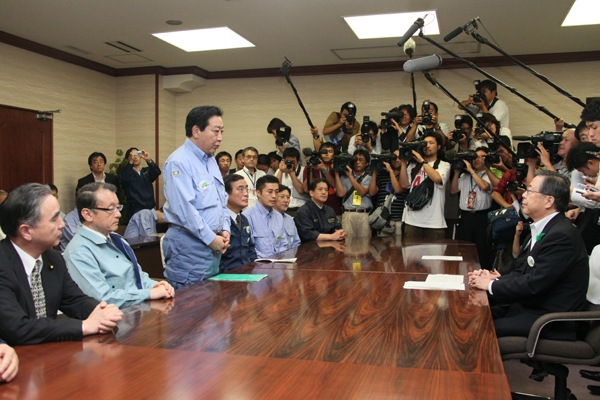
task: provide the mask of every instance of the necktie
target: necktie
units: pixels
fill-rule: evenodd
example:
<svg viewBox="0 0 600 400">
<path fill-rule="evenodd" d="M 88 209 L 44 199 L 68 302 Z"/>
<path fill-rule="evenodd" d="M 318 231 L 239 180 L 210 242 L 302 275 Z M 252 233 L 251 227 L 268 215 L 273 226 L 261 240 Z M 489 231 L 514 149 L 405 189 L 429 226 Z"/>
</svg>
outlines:
<svg viewBox="0 0 600 400">
<path fill-rule="evenodd" d="M 134 270 L 137 288 L 141 290 L 143 287 L 141 281 L 140 269 L 138 265 L 137 260 L 133 251 L 130 247 L 124 244 L 121 238 L 117 234 L 111 233 L 109 235 L 114 245 L 132 262 Z"/>
<path fill-rule="evenodd" d="M 241 214 L 238 214 L 236 217 L 236 224 L 240 232 L 242 231 L 242 223 Z"/>
<path fill-rule="evenodd" d="M 37 318 L 46 318 L 46 309 L 45 296 L 42 284 L 41 277 L 41 270 L 42 264 L 41 260 L 36 260 L 34 268 L 31 274 L 31 289 Z"/>
</svg>

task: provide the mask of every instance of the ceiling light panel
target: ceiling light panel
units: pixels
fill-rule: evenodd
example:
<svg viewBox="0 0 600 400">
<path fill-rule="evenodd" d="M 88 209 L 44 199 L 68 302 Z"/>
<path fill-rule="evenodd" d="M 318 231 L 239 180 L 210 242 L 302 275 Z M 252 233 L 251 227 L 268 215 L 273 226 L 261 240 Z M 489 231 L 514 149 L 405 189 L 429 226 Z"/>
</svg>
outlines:
<svg viewBox="0 0 600 400">
<path fill-rule="evenodd" d="M 572 26 L 589 25 L 600 24 L 600 2 L 597 0 L 576 0 L 570 10 L 561 26 Z"/>
<path fill-rule="evenodd" d="M 440 34 L 436 11 L 421 11 L 419 12 L 384 14 L 363 16 L 343 17 L 359 39 L 366 39 L 396 37 L 400 37 L 404 35 L 409 28 L 413 25 L 418 18 L 422 18 L 426 21 L 423 29 L 424 35 L 433 35 Z"/>
<path fill-rule="evenodd" d="M 256 46 L 227 27 L 212 28 L 162 33 L 154 33 L 152 35 L 188 52 L 204 51 L 226 49 L 252 47 Z"/>
</svg>

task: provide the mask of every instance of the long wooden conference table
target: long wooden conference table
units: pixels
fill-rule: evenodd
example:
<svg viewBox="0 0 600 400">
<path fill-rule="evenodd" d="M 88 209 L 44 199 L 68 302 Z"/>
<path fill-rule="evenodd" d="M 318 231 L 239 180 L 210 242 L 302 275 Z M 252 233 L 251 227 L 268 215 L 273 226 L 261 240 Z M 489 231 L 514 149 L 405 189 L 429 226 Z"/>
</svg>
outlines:
<svg viewBox="0 0 600 400">
<path fill-rule="evenodd" d="M 37 399 L 139 399 L 399 399 L 510 399 L 510 393 L 503 367 L 485 292 L 467 289 L 463 291 L 403 290 L 406 280 L 423 281 L 428 274 L 460 274 L 466 276 L 467 272 L 479 267 L 475 245 L 447 240 L 435 242 L 401 241 L 394 238 L 350 239 L 345 242 L 309 243 L 275 256 L 279 259 L 297 257 L 295 264 L 257 262 L 235 269 L 232 273 L 268 274 L 267 278 L 255 283 L 204 281 L 177 291 L 175 299 L 147 302 L 125 309 L 124 319 L 115 334 L 87 337 L 81 342 L 67 342 L 15 347 L 21 361 L 19 375 L 12 383 L 0 385 L 0 398 Z M 422 260 L 423 255 L 463 256 L 463 262 Z"/>
</svg>

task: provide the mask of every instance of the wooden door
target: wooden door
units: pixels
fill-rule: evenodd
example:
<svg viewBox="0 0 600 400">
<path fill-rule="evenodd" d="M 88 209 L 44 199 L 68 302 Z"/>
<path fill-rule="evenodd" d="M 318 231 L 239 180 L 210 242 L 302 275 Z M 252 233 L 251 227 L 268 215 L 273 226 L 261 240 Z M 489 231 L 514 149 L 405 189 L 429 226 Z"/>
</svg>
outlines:
<svg viewBox="0 0 600 400">
<path fill-rule="evenodd" d="M 23 184 L 34 182 L 46 184 L 53 183 L 53 127 L 52 114 L 43 114 L 38 111 L 0 105 L 0 189 L 8 191 Z"/>
</svg>

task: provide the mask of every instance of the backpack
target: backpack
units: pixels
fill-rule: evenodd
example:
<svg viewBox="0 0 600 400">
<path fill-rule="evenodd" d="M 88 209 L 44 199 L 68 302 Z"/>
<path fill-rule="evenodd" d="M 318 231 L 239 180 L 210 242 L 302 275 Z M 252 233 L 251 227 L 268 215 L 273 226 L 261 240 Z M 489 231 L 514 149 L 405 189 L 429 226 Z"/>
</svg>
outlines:
<svg viewBox="0 0 600 400">
<path fill-rule="evenodd" d="M 430 203 L 434 193 L 435 185 L 433 181 L 428 177 L 417 186 L 413 188 L 406 198 L 405 205 L 416 211 L 420 210 Z M 421 163 L 415 166 L 411 172 L 413 183 L 423 164 Z M 434 164 L 433 168 L 437 169 L 441 160 L 437 159 Z"/>
<path fill-rule="evenodd" d="M 395 197 L 395 195 L 391 193 L 387 195 L 383 204 L 375 209 L 369 216 L 369 225 L 374 229 L 379 230 L 383 228 L 387 224 L 389 219 L 391 215 L 391 205 Z"/>
</svg>

